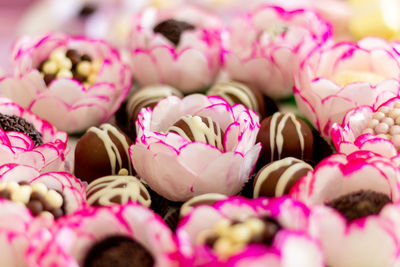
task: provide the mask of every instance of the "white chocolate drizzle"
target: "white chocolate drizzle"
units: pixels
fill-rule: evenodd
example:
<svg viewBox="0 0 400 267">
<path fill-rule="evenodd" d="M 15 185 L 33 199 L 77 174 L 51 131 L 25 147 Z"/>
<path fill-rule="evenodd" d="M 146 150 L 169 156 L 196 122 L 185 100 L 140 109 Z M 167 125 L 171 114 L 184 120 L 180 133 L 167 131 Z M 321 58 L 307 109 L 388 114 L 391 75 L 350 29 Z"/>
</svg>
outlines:
<svg viewBox="0 0 400 267">
<path fill-rule="evenodd" d="M 123 167 L 122 164 L 122 158 L 117 146 L 112 140 L 109 134 L 110 133 L 116 137 L 123 147 L 127 160 L 129 167 L 129 173 L 132 173 L 132 164 L 130 163 L 129 152 L 129 145 L 124 135 L 116 128 L 110 124 L 106 123 L 107 124 L 102 124 L 99 128 L 95 127 L 88 128 L 88 133 L 89 131 L 97 135 L 98 137 L 103 143 L 109 159 L 111 168 L 111 174 L 117 174 L 119 170 Z M 118 163 L 118 169 L 116 168 Z"/>
<path fill-rule="evenodd" d="M 112 176 L 107 176 L 97 179 L 90 183 L 86 190 L 88 198 L 87 200 L 88 204 L 93 205 L 96 201 L 102 206 L 107 206 L 117 204 L 111 201 L 114 197 L 121 197 L 121 204 L 124 204 L 130 201 L 138 202 L 146 207 L 150 207 L 151 203 L 151 199 L 149 194 L 146 188 L 139 180 L 139 179 L 133 176 L 128 176 L 114 175 Z M 147 195 L 144 198 L 142 194 Z"/>
<path fill-rule="evenodd" d="M 212 95 L 219 96 L 226 100 L 230 105 L 234 105 L 235 103 L 231 96 L 237 97 L 242 104 L 248 108 L 257 112 L 259 112 L 259 108 L 257 100 L 253 92 L 245 85 L 241 83 L 235 82 L 222 82 L 214 85 L 207 93 L 207 95 L 212 96 Z"/>
<path fill-rule="evenodd" d="M 270 126 L 270 140 L 271 160 L 274 160 L 275 145 L 278 153 L 278 159 L 280 159 L 282 153 L 284 142 L 284 138 L 282 133 L 287 123 L 288 119 L 290 119 L 294 125 L 300 142 L 301 154 L 301 158 L 303 158 L 304 149 L 304 145 L 305 141 L 301 131 L 301 124 L 293 113 L 283 113 L 277 112 L 272 115 Z M 282 116 L 281 120 L 277 123 L 278 118 Z"/>
<path fill-rule="evenodd" d="M 227 196 L 223 194 L 215 193 L 206 193 L 208 194 L 204 194 L 197 196 L 196 196 L 190 199 L 183 204 L 180 210 L 180 217 L 186 216 L 196 205 L 200 205 L 205 202 L 214 202 L 228 198 L 227 197 Z"/>
<path fill-rule="evenodd" d="M 288 183 L 296 172 L 302 169 L 306 169 L 313 170 L 312 166 L 311 166 L 303 161 L 292 157 L 289 157 L 273 162 L 262 170 L 259 174 L 255 185 L 253 193 L 253 197 L 255 198 L 259 197 L 261 187 L 264 183 L 266 179 L 270 178 L 270 174 L 275 171 L 283 167 L 288 166 L 288 168 L 283 172 L 279 178 L 275 188 L 275 196 L 277 197 L 283 195 L 286 187 Z"/>
<path fill-rule="evenodd" d="M 204 142 L 216 147 L 222 151 L 224 150 L 222 142 L 223 138 L 222 135 L 222 131 L 220 127 L 218 127 L 217 123 L 214 123 L 212 119 L 208 117 L 204 117 L 208 123 L 203 122 L 202 117 L 197 116 L 186 115 L 180 119 L 183 120 L 189 128 L 194 138 L 194 141 Z M 175 132 L 187 140 L 192 141 L 184 130 L 179 127 L 173 125 L 167 130 Z"/>
</svg>

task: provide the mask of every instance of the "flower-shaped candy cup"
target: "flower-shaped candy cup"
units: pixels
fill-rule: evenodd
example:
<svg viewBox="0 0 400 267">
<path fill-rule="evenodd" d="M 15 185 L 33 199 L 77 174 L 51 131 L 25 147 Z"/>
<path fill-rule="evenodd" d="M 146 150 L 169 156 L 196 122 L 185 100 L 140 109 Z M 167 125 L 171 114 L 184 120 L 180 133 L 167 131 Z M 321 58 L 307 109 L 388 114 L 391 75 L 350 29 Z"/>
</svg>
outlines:
<svg viewBox="0 0 400 267">
<path fill-rule="evenodd" d="M 71 37 L 59 34 L 51 34 L 38 38 L 22 37 L 16 44 L 12 53 L 13 75 L 4 77 L 0 81 L 1 94 L 13 100 L 18 104 L 53 124 L 59 129 L 69 132 L 80 132 L 93 125 L 97 125 L 107 120 L 118 108 L 129 90 L 131 83 L 129 68 L 122 63 L 118 52 L 104 42 L 80 37 Z"/>
<path fill-rule="evenodd" d="M 323 258 L 320 249 L 313 239 L 304 232 L 307 228 L 309 210 L 301 203 L 285 197 L 271 200 L 265 199 L 259 199 L 251 200 L 239 197 L 232 197 L 226 200 L 219 201 L 212 206 L 197 206 L 184 218 L 178 226 L 177 233 L 179 249 L 186 261 L 186 266 L 301 266 L 323 266 Z M 263 234 L 263 238 L 257 238 L 258 234 Z M 269 228 L 263 232 L 263 227 Z"/>
<path fill-rule="evenodd" d="M 155 267 L 174 267 L 179 266 L 179 257 L 176 242 L 170 230 L 160 217 L 141 205 L 127 204 L 128 205 L 97 208 L 98 209 L 91 208 L 82 210 L 70 216 L 60 220 L 52 236 L 48 236 L 48 238 L 35 246 L 31 246 L 28 251 L 27 257 L 31 266 L 62 266 L 66 267 L 89 266 L 82 264 L 88 261 L 90 253 L 96 245 L 109 238 L 116 237 L 123 237 L 136 242 L 136 250 L 144 250 L 151 255 Z M 105 262 L 108 263 L 122 260 L 134 262 L 135 254 L 141 253 L 129 251 L 131 258 L 126 257 L 127 251 L 121 248 L 121 255 L 125 255 L 126 259 L 119 259 L 114 257 L 113 261 L 106 258 L 101 252 L 97 251 L 96 257 L 102 257 Z M 136 263 L 140 262 L 144 266 L 150 266 L 145 264 L 145 258 L 143 254 L 136 257 Z M 113 252 L 118 255 L 118 246 Z M 103 248 L 108 246 L 103 244 Z M 107 255 L 107 250 L 103 254 Z M 112 254 L 109 250 L 108 255 Z"/>
<path fill-rule="evenodd" d="M 368 38 L 355 43 L 339 43 L 335 45 L 315 50 L 302 62 L 301 67 L 295 78 L 295 84 L 294 93 L 298 107 L 302 113 L 320 132 L 324 137 L 328 137 L 333 123 L 341 123 L 347 111 L 358 106 L 367 105 L 377 107 L 389 99 L 399 95 L 400 89 L 400 57 L 391 44 L 377 38 Z"/>
<path fill-rule="evenodd" d="M 327 158 L 318 165 L 313 172 L 309 172 L 306 176 L 300 179 L 291 191 L 291 196 L 312 206 L 309 221 L 309 233 L 321 242 L 328 266 L 392 266 L 398 259 L 399 240 L 394 233 L 399 226 L 390 217 L 387 213 L 393 208 L 392 202 L 399 202 L 399 180 L 400 174 L 398 169 L 391 160 L 368 151 L 359 151 L 349 155 L 335 154 Z"/>
<path fill-rule="evenodd" d="M 216 17 L 201 10 L 187 6 L 180 8 L 166 11 L 164 10 L 147 9 L 134 18 L 130 40 L 128 46 L 130 49 L 130 58 L 133 75 L 141 85 L 158 84 L 168 84 L 186 93 L 202 90 L 213 82 L 217 75 L 220 67 L 221 39 L 221 23 Z"/>
<path fill-rule="evenodd" d="M 157 193 L 173 201 L 185 201 L 194 196 L 206 193 L 220 193 L 228 195 L 236 194 L 248 179 L 258 157 L 261 148 L 260 144 L 255 144 L 256 137 L 260 126 L 258 116 L 252 111 L 247 109 L 242 105 L 230 106 L 224 99 L 217 97 L 207 97 L 203 95 L 196 94 L 180 99 L 173 96 L 166 98 L 158 103 L 154 110 L 144 108 L 139 115 L 137 122 L 137 136 L 136 143 L 130 147 L 130 152 L 132 163 L 138 175 Z M 171 130 L 177 122 L 189 117 L 208 120 L 214 124 L 208 124 L 220 129 L 219 135 L 212 136 L 212 131 L 202 132 L 207 124 L 203 123 L 198 129 L 196 120 L 192 123 L 194 136 L 204 134 L 205 140 L 188 140 L 181 135 Z M 207 140 L 216 140 L 217 144 L 207 143 Z"/>
<path fill-rule="evenodd" d="M 0 165 L 10 163 L 17 163 L 31 166 L 43 173 L 49 171 L 63 171 L 69 167 L 65 165 L 65 157 L 68 151 L 67 146 L 68 137 L 66 133 L 58 130 L 47 122 L 42 120 L 37 116 L 19 106 L 9 99 L 5 98 L 0 98 L 1 127 L 0 132 Z M 34 129 L 26 127 L 26 122 L 30 123 Z"/>
<path fill-rule="evenodd" d="M 279 7 L 262 6 L 251 13 L 240 16 L 231 24 L 228 51 L 224 57 L 226 67 L 232 79 L 242 81 L 257 88 L 269 96 L 277 98 L 284 97 L 292 94 L 292 89 L 294 82 L 293 77 L 294 73 L 298 70 L 301 59 L 312 49 L 318 45 L 322 45 L 330 39 L 331 34 L 330 27 L 315 14 L 310 11 L 301 10 L 287 11 Z"/>
<path fill-rule="evenodd" d="M 334 145 L 338 152 L 348 154 L 358 150 L 364 150 L 371 151 L 389 158 L 397 157 L 400 146 L 400 97 L 396 97 L 389 100 L 376 108 L 369 106 L 363 106 L 352 109 L 346 114 L 341 125 L 336 123 L 332 125 L 331 136 Z"/>
</svg>

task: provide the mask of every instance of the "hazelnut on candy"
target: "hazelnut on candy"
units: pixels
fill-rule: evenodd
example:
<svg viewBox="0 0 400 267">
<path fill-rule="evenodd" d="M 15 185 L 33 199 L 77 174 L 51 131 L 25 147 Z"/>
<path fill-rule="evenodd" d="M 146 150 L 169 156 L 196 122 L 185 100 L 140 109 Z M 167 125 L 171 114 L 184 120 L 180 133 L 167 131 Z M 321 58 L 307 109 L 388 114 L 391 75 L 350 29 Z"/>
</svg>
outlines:
<svg viewBox="0 0 400 267">
<path fill-rule="evenodd" d="M 83 83 L 84 87 L 87 88 L 96 83 L 98 74 L 100 70 L 103 63 L 103 59 L 96 59 L 92 60 L 90 56 L 86 54 L 81 55 L 78 51 L 74 49 L 70 49 L 66 50 L 62 48 L 57 49 L 52 51 L 48 59 L 45 60 L 40 63 L 38 69 L 42 74 L 46 85 L 49 85 L 54 79 L 59 78 L 72 78 L 77 80 Z"/>
</svg>

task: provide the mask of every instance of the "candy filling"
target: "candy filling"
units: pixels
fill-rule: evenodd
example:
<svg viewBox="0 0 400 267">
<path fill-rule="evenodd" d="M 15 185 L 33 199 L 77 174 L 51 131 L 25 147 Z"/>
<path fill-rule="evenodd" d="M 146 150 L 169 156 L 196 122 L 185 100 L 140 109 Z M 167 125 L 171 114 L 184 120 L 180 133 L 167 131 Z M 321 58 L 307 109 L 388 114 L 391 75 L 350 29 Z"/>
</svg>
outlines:
<svg viewBox="0 0 400 267">
<path fill-rule="evenodd" d="M 98 74 L 103 64 L 103 59 L 92 59 L 91 55 L 85 54 L 80 54 L 76 49 L 71 49 L 65 50 L 61 48 L 52 51 L 48 59 L 44 60 L 39 64 L 38 69 L 42 75 L 46 85 L 49 85 L 54 79 L 59 78 L 72 78 L 81 82 L 86 89 L 97 82 Z"/>
<path fill-rule="evenodd" d="M 42 135 L 41 133 L 37 131 L 35 127 L 31 123 L 20 117 L 15 115 L 5 115 L 0 113 L 0 126 L 5 132 L 12 131 L 20 132 L 25 134 L 30 138 L 31 138 L 34 143 L 35 147 L 43 144 Z"/>
<path fill-rule="evenodd" d="M 35 216 L 48 216 L 54 218 L 59 218 L 65 214 L 63 206 L 64 206 L 64 200 L 62 194 L 52 189 L 48 189 L 47 186 L 41 183 L 36 183 L 30 184 L 27 182 L 9 182 L 5 183 L 0 183 L 0 198 L 5 199 L 11 200 L 11 201 L 24 204 L 31 212 Z"/>
<path fill-rule="evenodd" d="M 161 22 L 153 28 L 154 33 L 159 33 L 161 34 L 170 41 L 176 46 L 179 44 L 181 36 L 184 31 L 191 31 L 195 29 L 195 26 L 183 21 L 180 21 L 172 19 L 171 19 L 166 20 Z"/>
<path fill-rule="evenodd" d="M 382 138 L 387 139 L 392 141 L 397 150 L 400 150 L 400 102 L 396 102 L 392 108 L 385 106 L 378 108 L 380 109 L 373 114 L 366 127 L 362 132 L 362 134 L 367 134 L 367 133 L 376 135 Z"/>
<path fill-rule="evenodd" d="M 331 201 L 326 203 L 326 205 L 333 208 L 338 211 L 346 218 L 348 222 L 371 215 L 377 215 L 382 209 L 386 204 L 391 203 L 390 199 L 387 195 L 373 191 L 369 190 L 360 190 L 360 191 L 345 195 L 337 198 Z"/>
<path fill-rule="evenodd" d="M 247 218 L 247 219 L 239 221 L 222 220 L 215 224 L 213 229 L 206 230 L 201 233 L 198 238 L 198 242 L 209 247 L 222 259 L 226 259 L 242 251 L 248 244 L 262 244 L 268 246 L 272 244 L 275 234 L 281 229 L 281 225 L 274 219 L 270 217 L 264 217 L 260 218 L 252 217 Z"/>
</svg>

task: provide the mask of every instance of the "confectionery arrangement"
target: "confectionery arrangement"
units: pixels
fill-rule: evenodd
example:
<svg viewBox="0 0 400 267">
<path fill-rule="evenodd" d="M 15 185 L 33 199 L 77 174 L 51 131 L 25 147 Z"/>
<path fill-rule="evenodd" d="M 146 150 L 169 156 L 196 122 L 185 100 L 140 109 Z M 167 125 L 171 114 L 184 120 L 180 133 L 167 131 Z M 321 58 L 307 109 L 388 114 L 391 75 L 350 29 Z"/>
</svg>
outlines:
<svg viewBox="0 0 400 267">
<path fill-rule="evenodd" d="M 16 6 L 5 4 L 4 10 L 18 9 L 21 14 L 12 33 L 3 37 L 0 29 L 0 266 L 17 267 L 122 267 L 129 266 L 148 267 L 265 266 L 288 267 L 396 267 L 400 260 L 400 58 L 400 3 L 396 0 L 253 0 L 209 1 L 187 0 L 75 0 L 71 1 L 35 0 L 28 4 L 16 0 Z M 12 15 L 0 20 L 6 25 Z"/>
</svg>

